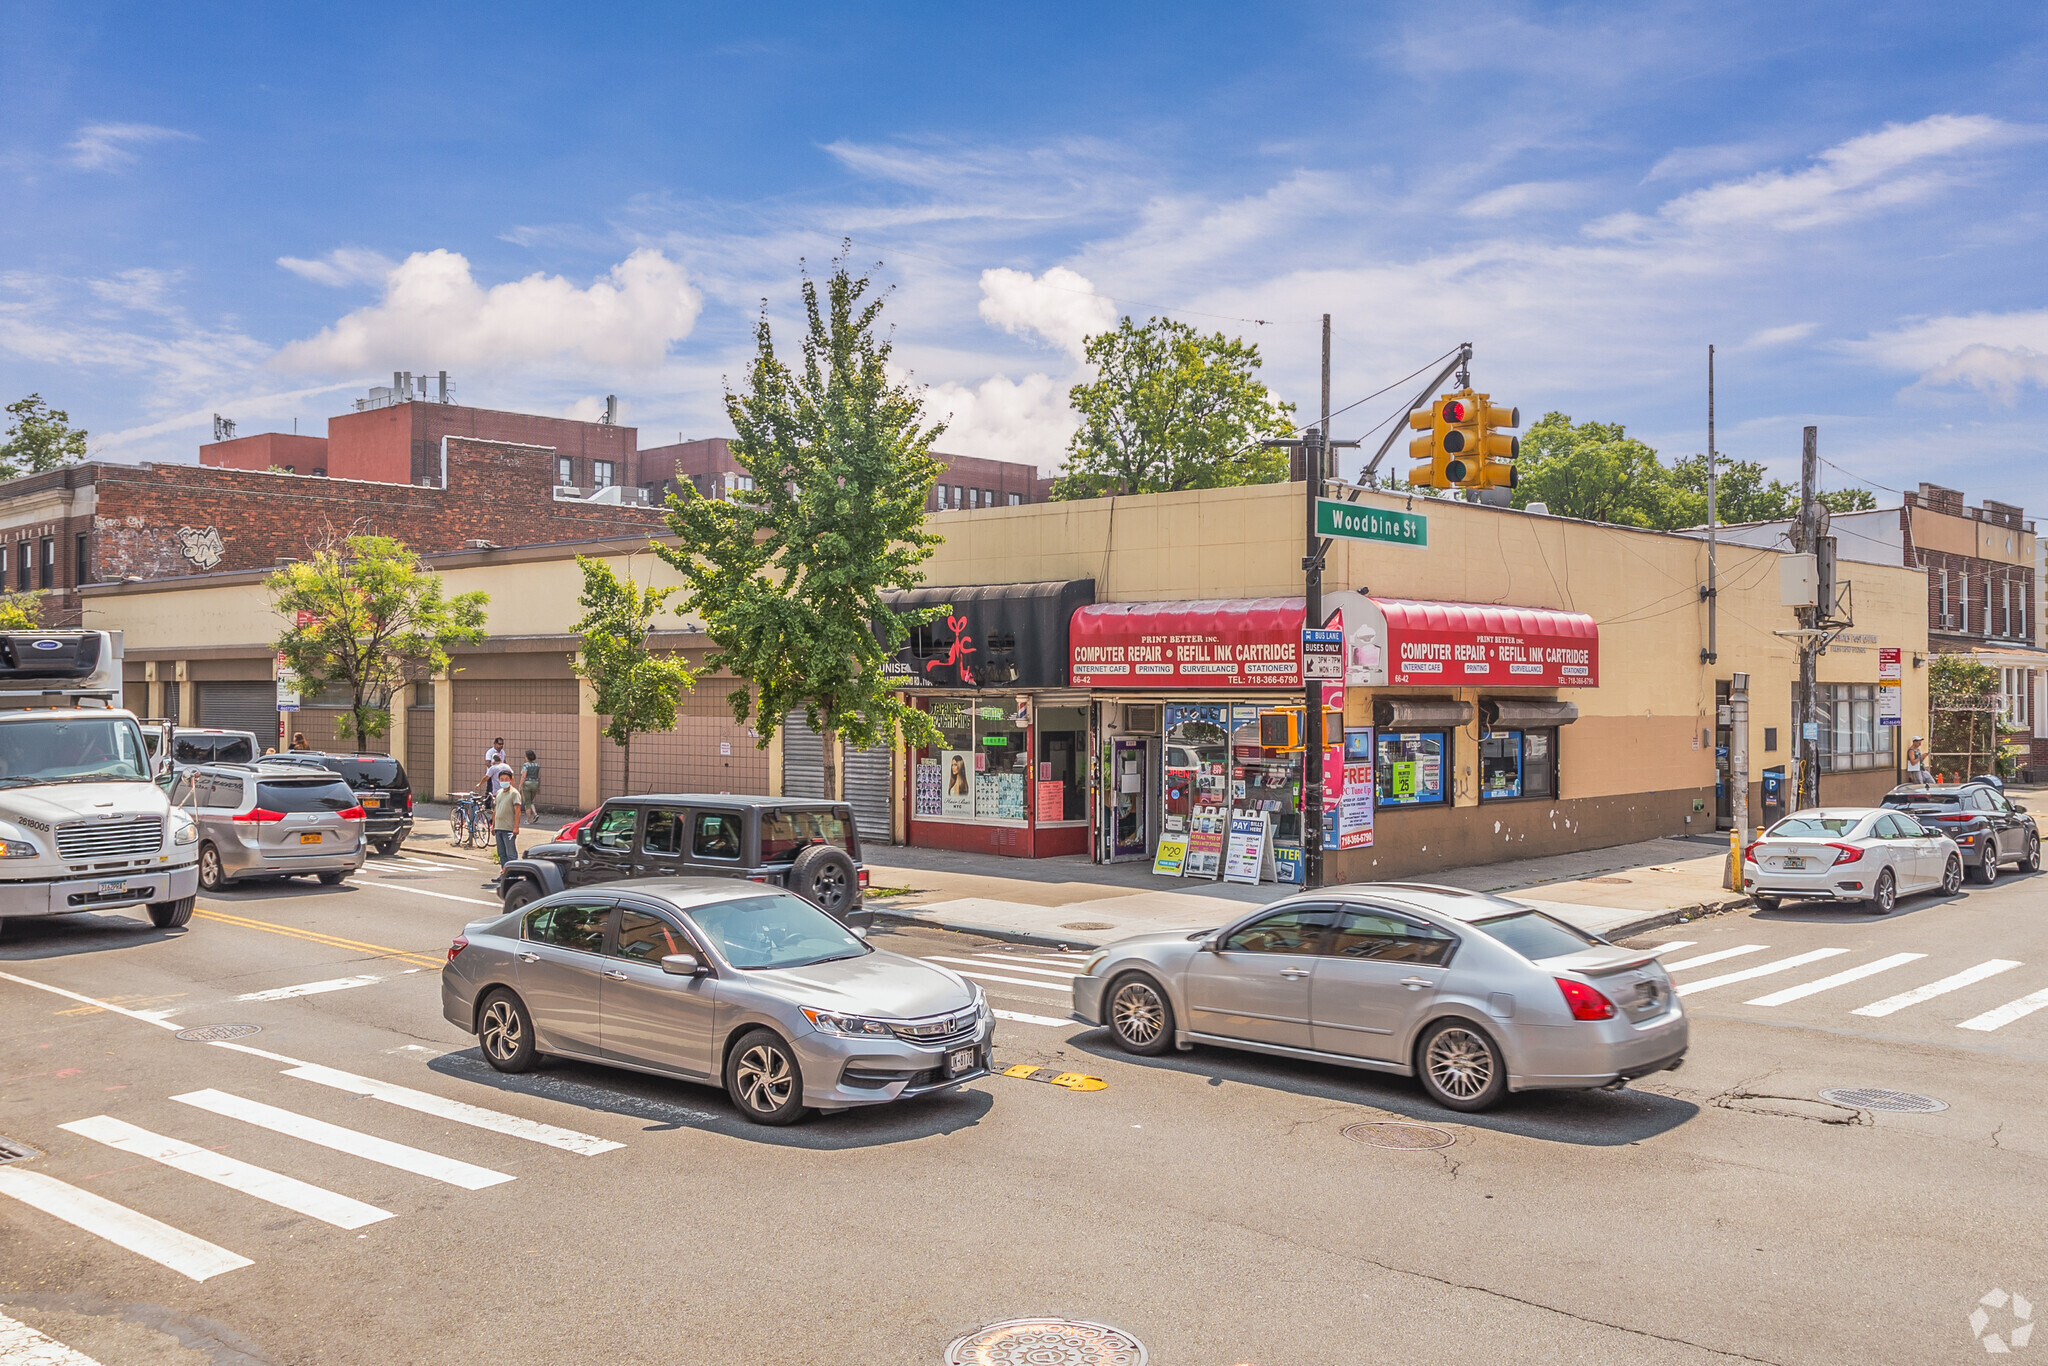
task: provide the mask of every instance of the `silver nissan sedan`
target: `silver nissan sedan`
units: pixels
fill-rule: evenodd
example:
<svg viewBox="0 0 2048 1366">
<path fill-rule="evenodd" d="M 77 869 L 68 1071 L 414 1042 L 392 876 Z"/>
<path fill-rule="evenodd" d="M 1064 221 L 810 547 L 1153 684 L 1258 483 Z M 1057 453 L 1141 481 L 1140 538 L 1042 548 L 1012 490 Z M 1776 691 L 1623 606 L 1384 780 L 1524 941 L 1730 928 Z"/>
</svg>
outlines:
<svg viewBox="0 0 2048 1366">
<path fill-rule="evenodd" d="M 809 902 L 788 892 L 721 878 L 640 879 L 566 891 L 470 924 L 451 945 L 441 983 L 445 1018 L 478 1037 L 485 1060 L 502 1072 L 526 1071 L 545 1053 L 724 1087 L 744 1117 L 761 1124 L 790 1124 L 810 1110 L 829 1112 L 927 1094 L 989 1074 L 995 1021 L 981 989 L 939 965 L 879 950 Z"/>
<path fill-rule="evenodd" d="M 1651 952 L 1622 948 L 1510 899 L 1429 884 L 1347 884 L 1300 894 L 1251 912 L 1219 930 L 1154 933 L 1118 941 L 1091 956 L 1072 986 L 1076 1014 L 1087 1023 L 1106 1025 L 1122 1049 L 1144 1056 L 1209 1044 L 1418 1077 L 1429 1097 L 1460 1112 L 1488 1109 L 1512 1090 L 1617 1087 L 1636 1077 L 1681 1066 L 1688 1044 L 1688 1022 L 1668 976 Z"/>
</svg>

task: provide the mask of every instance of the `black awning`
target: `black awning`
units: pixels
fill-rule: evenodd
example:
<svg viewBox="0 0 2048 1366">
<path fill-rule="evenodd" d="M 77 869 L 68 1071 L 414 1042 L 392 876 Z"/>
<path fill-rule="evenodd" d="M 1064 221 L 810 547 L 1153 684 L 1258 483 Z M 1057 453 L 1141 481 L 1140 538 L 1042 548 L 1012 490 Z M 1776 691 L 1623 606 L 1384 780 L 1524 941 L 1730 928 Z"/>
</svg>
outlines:
<svg viewBox="0 0 2048 1366">
<path fill-rule="evenodd" d="M 1451 699 L 1392 697 L 1382 695 L 1375 698 L 1375 725 L 1384 729 L 1444 727 L 1457 727 L 1469 724 L 1475 715 L 1471 702 Z"/>
<path fill-rule="evenodd" d="M 950 605 L 951 612 L 927 625 L 913 628 L 910 639 L 887 667 L 890 676 L 903 688 L 1041 688 L 1066 686 L 1070 623 L 1076 609 L 1094 603 L 1095 580 L 1084 580 L 923 588 L 885 593 L 884 600 L 895 610 Z"/>
<path fill-rule="evenodd" d="M 1580 713 L 1576 704 L 1568 700 L 1501 698 L 1482 701 L 1481 716 L 1490 728 L 1540 727 L 1569 724 L 1577 720 Z"/>
</svg>

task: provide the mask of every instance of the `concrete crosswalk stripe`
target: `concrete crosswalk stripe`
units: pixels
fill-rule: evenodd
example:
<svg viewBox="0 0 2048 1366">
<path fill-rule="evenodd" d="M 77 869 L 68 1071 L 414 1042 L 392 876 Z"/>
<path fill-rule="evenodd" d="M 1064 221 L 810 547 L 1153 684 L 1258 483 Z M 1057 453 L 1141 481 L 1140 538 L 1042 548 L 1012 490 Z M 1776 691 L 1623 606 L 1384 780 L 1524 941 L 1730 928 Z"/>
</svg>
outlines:
<svg viewBox="0 0 2048 1366">
<path fill-rule="evenodd" d="M 2048 1007 L 2048 989 L 2031 994 L 1960 1023 L 1958 1027 L 1985 1032 L 1992 1031 L 2034 1012 Z"/>
<path fill-rule="evenodd" d="M 10 1197 L 196 1281 L 204 1281 L 218 1274 L 254 1264 L 251 1260 L 109 1200 L 40 1173 L 11 1166 L 0 1166 L 0 1194 Z"/>
<path fill-rule="evenodd" d="M 433 891 L 414 887 L 385 879 L 374 879 L 375 883 L 388 889 L 431 898 L 496 908 L 501 908 L 501 902 L 494 900 L 488 900 Z"/>
<path fill-rule="evenodd" d="M 992 1012 L 999 1019 L 1035 1025 L 1055 1027 L 1075 1027 L 1079 1022 L 1071 1019 L 1050 1017 L 997 1009 Z"/>
<path fill-rule="evenodd" d="M 1909 952 L 1895 954 L 1851 969 L 1750 1000 L 1746 1004 L 1762 1006 L 1776 1006 L 1864 978 L 1900 965 L 1925 958 L 1926 954 Z"/>
<path fill-rule="evenodd" d="M 624 1147 L 621 1143 L 499 1112 L 402 1086 L 314 1064 L 306 1064 L 285 1071 L 285 1075 L 390 1103 L 404 1108 L 583 1155 L 594 1155 Z"/>
<path fill-rule="evenodd" d="M 1828 958 L 1847 953 L 1847 949 L 1823 948 L 1742 970 L 1682 984 L 1676 989 L 1681 996 L 1728 984 L 1774 974 Z"/>
<path fill-rule="evenodd" d="M 1029 980 L 984 973 L 961 969 L 955 969 L 961 976 L 981 981 L 994 982 L 1025 987 L 1032 987 L 1055 992 L 1064 992 L 1069 989 L 1063 984 L 1044 980 Z"/>
<path fill-rule="evenodd" d="M 1973 984 L 2022 965 L 2018 961 L 1992 959 L 1950 976 L 1854 1010 L 1850 1013 L 1862 1016 L 1881 1017 Z"/>
<path fill-rule="evenodd" d="M 1006 971 L 1016 971 L 1038 974 L 1067 981 L 1078 975 L 1068 971 L 1032 967 L 1025 964 L 998 960 L 994 962 L 982 959 L 932 956 L 927 961 L 972 967 L 985 971 L 993 967 L 999 967 Z"/>
<path fill-rule="evenodd" d="M 373 984 L 383 979 L 373 975 L 359 975 L 345 978 L 327 980 L 244 994 L 234 998 L 239 1001 L 250 1002 L 266 1002 L 325 993 Z"/>
<path fill-rule="evenodd" d="M 1671 941 L 1651 946 L 1649 951 L 1659 954 L 1675 951 L 1684 948 L 1693 947 L 1696 941 Z"/>
<path fill-rule="evenodd" d="M 1667 972 L 1680 971 L 1767 949 L 1769 946 L 1749 944 L 1709 953 L 1663 965 Z"/>
<path fill-rule="evenodd" d="M 209 1089 L 175 1096 L 170 1099 L 368 1160 L 473 1191 L 513 1180 L 510 1176 L 220 1091 Z"/>
<path fill-rule="evenodd" d="M 142 1157 L 344 1229 L 356 1229 L 394 1216 L 390 1212 L 220 1153 L 157 1134 L 112 1117 L 103 1115 L 59 1125 L 63 1129 L 138 1157 Z"/>
<path fill-rule="evenodd" d="M 0 1366 L 101 1366 L 96 1360 L 48 1337 L 32 1327 L 0 1314 Z"/>
</svg>

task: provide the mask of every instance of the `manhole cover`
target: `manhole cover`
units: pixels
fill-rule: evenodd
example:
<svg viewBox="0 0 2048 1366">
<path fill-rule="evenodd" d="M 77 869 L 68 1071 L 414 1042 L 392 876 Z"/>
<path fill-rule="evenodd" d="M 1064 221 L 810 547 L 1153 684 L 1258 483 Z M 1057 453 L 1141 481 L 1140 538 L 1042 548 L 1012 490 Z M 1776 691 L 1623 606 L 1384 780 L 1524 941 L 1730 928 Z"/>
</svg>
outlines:
<svg viewBox="0 0 2048 1366">
<path fill-rule="evenodd" d="M 1060 927 L 1072 930 L 1103 930 L 1115 928 L 1114 923 L 1085 921 L 1080 922 L 1065 923 Z"/>
<path fill-rule="evenodd" d="M 39 1157 L 43 1155 L 40 1151 L 19 1141 L 0 1136 L 0 1165 Z"/>
<path fill-rule="evenodd" d="M 1880 1088 L 1839 1087 L 1824 1089 L 1818 1093 L 1822 1098 L 1837 1104 L 1870 1110 L 1907 1113 L 1929 1113 L 1947 1110 L 1947 1103 L 1924 1095 Z"/>
<path fill-rule="evenodd" d="M 233 1024 L 187 1029 L 176 1032 L 175 1038 L 183 1041 L 208 1042 L 225 1041 L 247 1037 L 261 1032 L 261 1026 L 246 1024 Z"/>
<path fill-rule="evenodd" d="M 996 1323 L 962 1336 L 950 1345 L 944 1359 L 946 1366 L 1144 1366 L 1149 1356 L 1139 1341 L 1119 1329 L 1096 1323 L 1050 1318 L 1027 1318 Z"/>
<path fill-rule="evenodd" d="M 1372 1121 L 1349 1124 L 1341 1132 L 1346 1137 L 1360 1143 L 1390 1149 L 1423 1150 L 1453 1146 L 1456 1137 L 1448 1131 L 1424 1124 L 1390 1121 Z"/>
</svg>

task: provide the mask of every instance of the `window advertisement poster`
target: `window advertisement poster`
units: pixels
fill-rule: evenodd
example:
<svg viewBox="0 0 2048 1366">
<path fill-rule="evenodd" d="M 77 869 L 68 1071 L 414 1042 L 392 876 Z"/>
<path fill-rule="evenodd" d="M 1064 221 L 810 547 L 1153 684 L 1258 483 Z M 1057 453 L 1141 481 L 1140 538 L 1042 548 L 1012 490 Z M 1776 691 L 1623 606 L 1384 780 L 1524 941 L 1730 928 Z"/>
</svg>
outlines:
<svg viewBox="0 0 2048 1366">
<path fill-rule="evenodd" d="M 941 814 L 948 817 L 972 817 L 974 813 L 974 790 L 975 756 L 964 750 L 945 750 L 940 756 L 944 780 L 941 809 Z"/>
<path fill-rule="evenodd" d="M 944 782 L 944 769 L 941 762 L 919 762 L 914 769 L 914 798 L 913 815 L 924 818 L 937 817 L 943 814 L 942 793 Z"/>
<path fill-rule="evenodd" d="M 1338 813 L 1338 847 L 1343 850 L 1373 846 L 1374 776 L 1373 767 L 1374 731 L 1369 727 L 1345 730 L 1343 748 L 1344 785 Z"/>
<path fill-rule="evenodd" d="M 1901 650 L 1897 648 L 1879 647 L 1877 718 L 1879 725 L 1897 727 L 1902 724 L 1902 669 Z"/>
<path fill-rule="evenodd" d="M 1230 818 L 1224 876 L 1226 882 L 1255 884 L 1259 882 L 1267 853 L 1268 823 L 1264 813 L 1237 813 Z"/>
<path fill-rule="evenodd" d="M 1304 879 L 1302 846 L 1295 843 L 1276 843 L 1272 849 L 1277 882 L 1300 885 Z"/>
<path fill-rule="evenodd" d="M 1188 838 L 1183 835 L 1163 835 L 1159 841 L 1152 870 L 1155 875 L 1181 878 L 1188 850 Z"/>
</svg>

